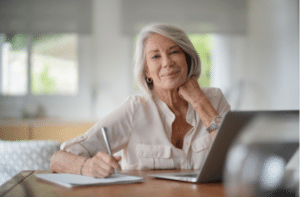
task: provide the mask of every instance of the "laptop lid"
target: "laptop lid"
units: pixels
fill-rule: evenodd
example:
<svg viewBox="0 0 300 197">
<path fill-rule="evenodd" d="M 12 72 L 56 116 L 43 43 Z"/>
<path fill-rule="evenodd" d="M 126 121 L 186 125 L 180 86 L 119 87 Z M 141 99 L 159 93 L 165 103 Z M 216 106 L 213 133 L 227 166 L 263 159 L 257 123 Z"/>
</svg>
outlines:
<svg viewBox="0 0 300 197">
<path fill-rule="evenodd" d="M 231 111 L 226 114 L 223 120 L 220 128 L 213 142 L 210 147 L 206 156 L 205 161 L 200 169 L 198 176 L 197 182 L 201 183 L 210 182 L 222 182 L 223 173 L 225 165 L 226 156 L 229 149 L 234 140 L 243 129 L 246 126 L 258 115 L 263 116 L 286 116 L 297 117 L 299 120 L 299 110 L 295 110 L 291 111 Z"/>
</svg>

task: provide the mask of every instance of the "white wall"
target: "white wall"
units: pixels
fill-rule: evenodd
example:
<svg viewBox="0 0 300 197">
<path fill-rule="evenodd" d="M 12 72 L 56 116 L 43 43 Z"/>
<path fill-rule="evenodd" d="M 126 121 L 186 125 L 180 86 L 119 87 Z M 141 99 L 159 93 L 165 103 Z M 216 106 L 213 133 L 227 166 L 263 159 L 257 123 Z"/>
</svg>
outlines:
<svg viewBox="0 0 300 197">
<path fill-rule="evenodd" d="M 242 75 L 244 72 L 246 66 L 245 61 L 246 35 L 234 35 L 214 34 L 213 37 L 214 38 L 212 56 L 212 73 L 211 86 L 221 88 L 224 94 L 231 106 L 232 110 L 236 110 L 240 109 L 241 103 L 242 88 L 244 81 Z"/>
<path fill-rule="evenodd" d="M 241 77 L 245 80 L 244 88 L 245 92 L 242 98 L 241 109 L 299 109 L 299 2 L 296 0 L 250 0 L 248 3 L 248 28 L 245 64 L 245 69 Z"/>
<path fill-rule="evenodd" d="M 121 34 L 121 0 L 112 0 L 108 1 L 102 0 L 95 0 L 94 12 L 95 14 L 94 22 L 93 41 L 92 47 L 93 49 L 93 68 L 92 72 L 93 82 L 93 87 L 96 91 L 94 117 L 101 117 L 105 115 L 120 104 L 129 95 L 132 90 L 132 54 L 132 38 Z"/>
<path fill-rule="evenodd" d="M 213 69 L 212 86 L 220 87 L 224 92 L 233 110 L 272 110 L 299 109 L 299 17 L 299 6 L 297 0 L 249 0 L 247 7 L 247 34 L 243 36 L 227 35 L 215 35 L 215 46 L 213 56 Z"/>
</svg>

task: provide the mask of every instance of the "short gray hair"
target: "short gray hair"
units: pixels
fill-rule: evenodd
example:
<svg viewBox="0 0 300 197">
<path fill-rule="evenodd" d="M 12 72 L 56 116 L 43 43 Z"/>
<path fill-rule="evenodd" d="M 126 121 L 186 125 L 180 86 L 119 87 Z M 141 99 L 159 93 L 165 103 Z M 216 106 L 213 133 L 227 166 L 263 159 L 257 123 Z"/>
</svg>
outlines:
<svg viewBox="0 0 300 197">
<path fill-rule="evenodd" d="M 198 79 L 201 73 L 201 65 L 199 56 L 196 50 L 193 45 L 184 31 L 176 27 L 168 25 L 163 24 L 159 24 L 151 24 L 143 28 L 140 33 L 137 39 L 136 43 L 136 47 L 134 59 L 134 76 L 138 86 L 142 92 L 152 96 L 152 85 L 147 83 L 146 79 L 145 70 L 146 66 L 145 53 L 144 49 L 146 41 L 150 35 L 156 33 L 168 38 L 172 40 L 184 51 L 186 58 L 188 66 L 188 78 L 194 76 Z"/>
</svg>

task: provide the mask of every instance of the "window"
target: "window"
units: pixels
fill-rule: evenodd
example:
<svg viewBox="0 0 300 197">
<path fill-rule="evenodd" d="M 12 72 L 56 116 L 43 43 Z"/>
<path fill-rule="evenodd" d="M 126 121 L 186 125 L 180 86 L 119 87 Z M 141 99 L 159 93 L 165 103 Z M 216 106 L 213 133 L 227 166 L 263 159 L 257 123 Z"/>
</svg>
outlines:
<svg viewBox="0 0 300 197">
<path fill-rule="evenodd" d="M 1 61 L 0 65 L 1 71 L 1 83 L 0 81 L 1 87 L 1 93 L 5 95 L 25 95 L 27 91 L 27 87 L 28 79 L 26 75 L 27 71 L 28 53 L 26 46 L 27 40 L 27 36 L 20 34 L 18 34 L 13 37 L 9 38 L 8 36 L 1 35 L 2 44 L 1 45 Z"/>
<path fill-rule="evenodd" d="M 212 42 L 213 36 L 210 34 L 189 34 L 188 36 L 198 53 L 200 58 L 201 64 L 201 74 L 199 79 L 198 80 L 198 81 L 202 88 L 203 87 L 209 87 L 211 83 L 211 60 Z"/>
<path fill-rule="evenodd" d="M 13 35 L 9 34 L 2 34 L 0 37 L 0 68 L 1 72 L 0 81 L 0 91 L 1 95 L 19 96 L 30 93 L 34 95 L 76 95 L 78 92 L 78 67 L 77 54 L 78 34 L 33 34 L 35 35 L 17 34 Z"/>
</svg>

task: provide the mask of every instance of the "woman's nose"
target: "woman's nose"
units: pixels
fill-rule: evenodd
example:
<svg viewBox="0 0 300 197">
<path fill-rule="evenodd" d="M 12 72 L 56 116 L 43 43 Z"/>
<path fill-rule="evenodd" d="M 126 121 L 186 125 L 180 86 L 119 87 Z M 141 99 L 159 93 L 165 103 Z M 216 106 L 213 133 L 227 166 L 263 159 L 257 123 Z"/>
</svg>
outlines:
<svg viewBox="0 0 300 197">
<path fill-rule="evenodd" d="M 173 65 L 173 60 L 167 55 L 165 55 L 163 59 L 163 67 L 168 67 Z"/>
</svg>

